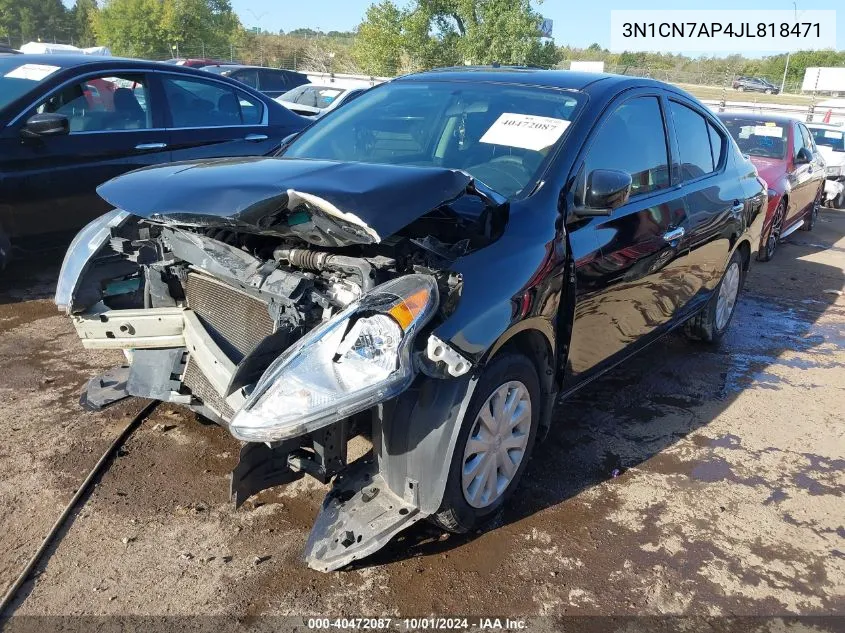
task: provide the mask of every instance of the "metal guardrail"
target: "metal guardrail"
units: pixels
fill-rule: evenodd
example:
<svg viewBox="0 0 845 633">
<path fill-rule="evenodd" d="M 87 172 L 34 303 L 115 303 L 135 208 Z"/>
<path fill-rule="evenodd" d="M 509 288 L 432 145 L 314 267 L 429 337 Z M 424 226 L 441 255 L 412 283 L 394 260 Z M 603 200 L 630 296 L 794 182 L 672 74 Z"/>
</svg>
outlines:
<svg viewBox="0 0 845 633">
<path fill-rule="evenodd" d="M 845 124 L 845 106 L 830 106 L 817 104 L 797 105 L 766 103 L 711 100 L 702 100 L 700 101 L 716 112 L 730 111 L 741 112 L 769 113 L 787 116 L 807 122 L 822 123 L 829 113 L 829 123 L 840 123 Z"/>
</svg>

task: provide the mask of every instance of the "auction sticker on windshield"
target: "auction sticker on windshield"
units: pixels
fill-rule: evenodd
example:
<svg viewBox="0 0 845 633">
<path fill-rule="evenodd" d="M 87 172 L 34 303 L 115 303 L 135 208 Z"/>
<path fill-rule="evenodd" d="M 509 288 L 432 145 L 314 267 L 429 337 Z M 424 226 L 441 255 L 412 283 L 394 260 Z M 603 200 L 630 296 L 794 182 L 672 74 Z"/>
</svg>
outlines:
<svg viewBox="0 0 845 633">
<path fill-rule="evenodd" d="M 781 138 L 783 133 L 783 128 L 781 127 L 765 125 L 766 126 L 756 126 L 754 129 L 754 135 L 759 136 L 774 137 Z"/>
<path fill-rule="evenodd" d="M 569 125 L 569 121 L 555 118 L 515 113 L 503 113 L 481 137 L 480 142 L 485 143 L 503 145 L 538 151 L 548 148 L 558 140 Z"/>
<path fill-rule="evenodd" d="M 25 79 L 35 81 L 40 81 L 61 68 L 59 67 L 50 65 L 34 64 L 24 64 L 7 73 L 4 77 L 9 78 Z"/>
</svg>

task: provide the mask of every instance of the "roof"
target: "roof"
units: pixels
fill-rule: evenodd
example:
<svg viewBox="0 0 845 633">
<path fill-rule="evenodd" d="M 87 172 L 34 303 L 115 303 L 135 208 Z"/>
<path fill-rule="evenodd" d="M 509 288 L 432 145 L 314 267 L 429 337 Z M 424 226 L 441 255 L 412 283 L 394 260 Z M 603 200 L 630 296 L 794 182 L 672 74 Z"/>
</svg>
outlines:
<svg viewBox="0 0 845 633">
<path fill-rule="evenodd" d="M 620 75 L 560 70 L 549 70 L 527 67 L 505 66 L 463 66 L 461 67 L 441 68 L 400 77 L 396 81 L 419 81 L 435 79 L 446 79 L 460 81 L 476 81 L 518 84 L 576 90 L 582 90 L 594 84 L 601 83 L 603 88 L 616 84 L 624 84 L 628 87 L 636 85 L 648 86 L 655 85 L 672 88 L 667 84 L 650 79 Z"/>
</svg>

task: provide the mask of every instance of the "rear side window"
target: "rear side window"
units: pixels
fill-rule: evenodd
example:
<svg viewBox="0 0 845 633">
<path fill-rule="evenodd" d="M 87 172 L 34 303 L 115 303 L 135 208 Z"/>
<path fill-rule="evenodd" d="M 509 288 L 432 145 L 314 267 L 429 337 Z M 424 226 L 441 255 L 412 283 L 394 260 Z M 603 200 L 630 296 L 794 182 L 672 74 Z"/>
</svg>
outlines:
<svg viewBox="0 0 845 633">
<path fill-rule="evenodd" d="M 586 161 L 586 174 L 598 169 L 610 169 L 628 172 L 632 178 L 632 195 L 642 194 L 668 187 L 670 183 L 667 146 L 660 106 L 657 97 L 637 97 L 622 104 L 603 122 L 590 147 Z"/>
<path fill-rule="evenodd" d="M 800 125 L 797 123 L 793 123 L 793 137 L 794 135 L 793 143 L 794 147 L 793 150 L 793 157 L 797 158 L 798 155 L 801 149 L 805 148 L 804 140 L 800 131 Z"/>
<path fill-rule="evenodd" d="M 259 101 L 227 86 L 220 84 L 193 79 L 178 79 L 166 76 L 162 80 L 170 111 L 172 126 L 176 128 L 195 127 L 223 127 L 239 125 L 250 125 L 259 123 L 263 116 L 263 104 Z"/>
<path fill-rule="evenodd" d="M 261 91 L 284 92 L 287 88 L 287 83 L 285 75 L 279 72 L 275 72 L 271 70 L 263 70 L 259 72 L 259 83 Z"/>
<path fill-rule="evenodd" d="M 708 126 L 714 169 L 718 168 L 721 162 L 722 150 L 724 143 L 724 138 L 722 134 L 713 124 L 708 121 Z"/>
<path fill-rule="evenodd" d="M 694 110 L 674 101 L 670 101 L 670 109 L 672 113 L 679 149 L 683 180 L 691 180 L 712 172 L 714 168 L 710 135 L 706 119 Z"/>
</svg>

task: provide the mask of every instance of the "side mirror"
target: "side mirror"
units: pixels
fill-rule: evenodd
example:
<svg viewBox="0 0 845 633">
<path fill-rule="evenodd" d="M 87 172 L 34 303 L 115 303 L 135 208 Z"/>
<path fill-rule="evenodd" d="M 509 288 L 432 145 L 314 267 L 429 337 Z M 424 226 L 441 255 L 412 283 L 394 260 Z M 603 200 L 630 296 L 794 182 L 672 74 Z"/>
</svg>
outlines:
<svg viewBox="0 0 845 633">
<path fill-rule="evenodd" d="M 613 210 L 625 204 L 629 200 L 632 184 L 632 178 L 629 173 L 617 170 L 596 169 L 589 174 L 584 191 L 584 206 L 575 208 L 574 213 L 579 216 L 609 216 Z"/>
<path fill-rule="evenodd" d="M 798 152 L 795 159 L 795 164 L 806 164 L 812 162 L 813 158 L 812 154 L 806 147 L 802 147 Z"/>
<path fill-rule="evenodd" d="M 21 131 L 21 135 L 27 138 L 38 138 L 48 136 L 68 135 L 70 131 L 69 121 L 66 115 L 55 113 L 40 113 L 30 117 Z"/>
</svg>

